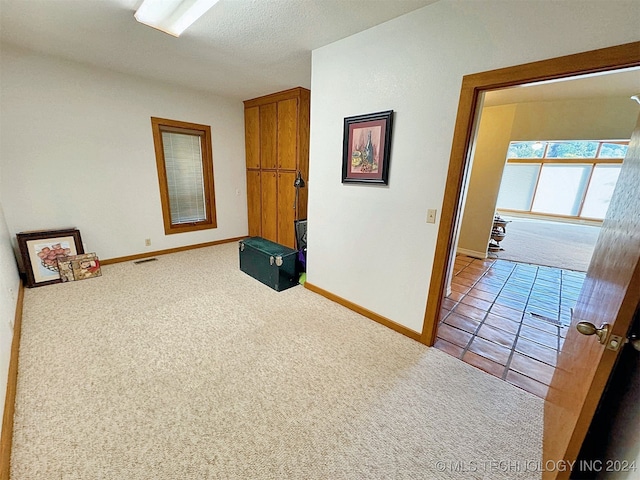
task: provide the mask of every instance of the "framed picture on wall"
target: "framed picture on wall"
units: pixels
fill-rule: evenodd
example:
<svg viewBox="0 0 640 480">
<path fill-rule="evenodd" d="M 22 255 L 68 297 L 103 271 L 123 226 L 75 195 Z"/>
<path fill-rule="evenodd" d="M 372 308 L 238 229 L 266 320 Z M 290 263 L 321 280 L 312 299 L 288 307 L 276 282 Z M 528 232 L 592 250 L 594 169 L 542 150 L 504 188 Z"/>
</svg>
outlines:
<svg viewBox="0 0 640 480">
<path fill-rule="evenodd" d="M 24 267 L 27 287 L 33 287 L 62 282 L 58 269 L 58 257 L 74 255 L 84 253 L 83 246 L 79 230 L 70 227 L 70 229 L 23 232 L 17 234 L 17 240 Z"/>
<path fill-rule="evenodd" d="M 390 155 L 393 115 L 393 110 L 344 118 L 342 183 L 364 183 L 388 185 Z"/>
</svg>

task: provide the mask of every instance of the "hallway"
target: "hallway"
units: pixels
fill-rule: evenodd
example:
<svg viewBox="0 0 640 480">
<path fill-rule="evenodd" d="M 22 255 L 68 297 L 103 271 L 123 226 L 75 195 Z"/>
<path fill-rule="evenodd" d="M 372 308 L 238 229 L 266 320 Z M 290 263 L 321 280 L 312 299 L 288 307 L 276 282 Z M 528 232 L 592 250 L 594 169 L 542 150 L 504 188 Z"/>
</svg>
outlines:
<svg viewBox="0 0 640 480">
<path fill-rule="evenodd" d="M 455 261 L 452 293 L 443 302 L 435 347 L 510 383 L 542 398 L 546 395 L 571 318 L 571 308 L 575 305 L 586 273 L 495 259 L 479 259 L 458 255 Z"/>
</svg>

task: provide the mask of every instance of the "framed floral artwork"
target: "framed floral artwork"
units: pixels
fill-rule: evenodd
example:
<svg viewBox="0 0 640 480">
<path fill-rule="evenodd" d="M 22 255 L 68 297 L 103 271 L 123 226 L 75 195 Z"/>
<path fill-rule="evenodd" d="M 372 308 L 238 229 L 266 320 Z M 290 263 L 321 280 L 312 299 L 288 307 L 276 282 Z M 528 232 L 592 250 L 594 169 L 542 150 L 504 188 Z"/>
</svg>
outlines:
<svg viewBox="0 0 640 480">
<path fill-rule="evenodd" d="M 74 255 L 84 253 L 83 246 L 79 230 L 72 228 L 70 229 L 37 231 L 29 232 L 22 232 L 17 234 L 17 241 L 24 268 L 27 288 L 62 282 L 58 268 L 58 257 Z"/>
</svg>

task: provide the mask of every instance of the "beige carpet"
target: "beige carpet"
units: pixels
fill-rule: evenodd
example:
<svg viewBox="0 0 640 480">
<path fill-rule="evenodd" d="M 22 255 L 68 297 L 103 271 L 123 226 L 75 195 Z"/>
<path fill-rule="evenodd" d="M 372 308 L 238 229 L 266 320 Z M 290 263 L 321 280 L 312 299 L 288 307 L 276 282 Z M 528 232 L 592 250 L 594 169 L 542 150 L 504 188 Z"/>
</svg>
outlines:
<svg viewBox="0 0 640 480">
<path fill-rule="evenodd" d="M 516 472 L 505 462 L 531 469 L 540 458 L 542 400 L 434 349 L 430 349 L 298 286 L 279 294 L 239 271 L 236 243 L 157 257 L 158 261 L 137 265 L 126 263 L 104 267 L 101 278 L 26 290 L 12 460 L 12 480 L 104 479 L 123 480 L 152 479 L 495 479 L 540 478 L 537 472 Z"/>
<path fill-rule="evenodd" d="M 505 227 L 507 235 L 500 245 L 504 250 L 488 256 L 491 257 L 525 263 L 547 266 L 570 270 L 586 272 L 600 231 L 599 226 L 584 225 L 510 217 L 503 214 L 503 218 L 511 222 Z"/>
</svg>

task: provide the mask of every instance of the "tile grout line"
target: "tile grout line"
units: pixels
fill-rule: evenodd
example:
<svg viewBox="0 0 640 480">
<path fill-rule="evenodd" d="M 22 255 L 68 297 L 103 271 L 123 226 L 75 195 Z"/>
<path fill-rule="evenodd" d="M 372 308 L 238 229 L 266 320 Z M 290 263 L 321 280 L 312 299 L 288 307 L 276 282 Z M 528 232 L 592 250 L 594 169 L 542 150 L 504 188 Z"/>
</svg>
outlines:
<svg viewBox="0 0 640 480">
<path fill-rule="evenodd" d="M 471 339 L 467 343 L 459 357 L 461 361 L 465 355 L 468 351 L 469 346 L 473 341 L 477 333 L 484 322 L 484 318 L 478 325 L 472 334 Z M 470 288 L 468 292 L 463 296 L 458 304 L 462 303 L 462 299 L 469 295 L 469 293 L 482 278 L 484 278 L 487 273 L 491 268 L 495 262 L 492 262 L 491 266 L 485 270 L 481 276 L 476 280 Z M 464 268 L 466 269 L 471 263 Z M 460 273 L 465 270 L 462 269 Z M 486 314 L 485 317 L 486 319 Z"/>
<path fill-rule="evenodd" d="M 468 351 L 468 348 L 475 338 L 477 333 L 481 327 L 484 323 L 484 320 L 488 314 L 488 309 L 487 312 L 474 331 L 471 338 L 467 343 L 460 355 L 459 359 L 462 360 L 464 356 Z M 491 264 L 483 273 L 473 284 L 469 289 L 469 291 L 463 295 L 458 304 L 462 303 L 462 299 L 469 295 L 469 293 L 480 281 L 488 272 L 493 266 L 495 262 L 495 259 Z M 464 267 L 459 273 L 462 273 L 473 261 Z"/>
<path fill-rule="evenodd" d="M 526 264 L 530 267 L 534 267 L 535 271 L 532 282 L 530 283 L 526 301 L 524 305 L 524 310 L 521 315 L 517 332 L 511 348 L 510 349 L 509 357 L 504 368 L 502 376 L 496 378 L 501 378 L 501 380 L 506 381 L 506 377 L 510 369 L 510 365 L 516 352 L 516 348 L 524 323 L 524 317 L 527 312 L 527 308 L 532 298 L 535 285 L 538 280 L 542 283 L 547 283 L 548 277 L 540 274 L 540 266 L 531 264 Z M 494 305 L 496 305 L 497 299 L 506 287 L 508 282 L 518 270 L 519 263 L 515 262 L 506 261 L 506 263 L 513 265 L 509 272 L 508 276 L 502 281 L 499 289 L 493 301 L 490 302 L 486 300 L 490 305 L 482 319 L 471 335 L 471 339 L 467 342 L 466 346 L 462 348 L 462 352 L 458 358 L 461 360 L 468 351 L 470 346 L 478 336 L 478 332 L 485 323 L 487 317 Z M 562 315 L 562 308 L 563 290 L 565 273 L 565 269 L 558 269 L 560 273 L 560 280 L 558 288 L 559 297 L 559 301 L 557 309 L 557 313 L 560 326 L 552 325 L 556 327 L 556 344 L 557 348 L 554 349 L 544 344 L 539 345 L 555 350 L 557 355 L 560 350 L 562 320 L 560 319 Z M 468 290 L 456 303 L 454 310 L 459 304 L 463 304 L 462 300 L 466 297 L 470 295 L 470 291 L 475 288 L 479 282 L 486 278 L 490 270 L 498 271 L 503 269 L 498 269 L 494 268 L 499 259 L 493 259 L 489 258 L 490 262 L 489 267 L 484 270 L 478 279 L 474 281 L 471 286 L 464 285 Z M 473 265 L 477 267 L 473 260 L 462 267 L 454 277 L 463 272 L 469 267 Z M 546 385 L 541 381 L 527 375 L 524 376 L 536 382 Z M 525 354 L 522 354 L 526 357 L 545 363 L 547 363 Z M 490 340 L 486 340 L 502 347 L 505 345 Z M 494 363 L 498 363 L 480 354 L 479 356 Z M 482 308 L 472 306 L 474 305 L 465 304 L 480 310 L 485 310 Z M 465 331 L 450 324 L 449 326 L 458 330 Z M 441 320 L 444 324 L 446 318 Z M 534 340 L 532 341 L 537 344 L 538 342 Z M 555 366 L 549 365 L 555 369 Z M 454 311 L 452 309 L 450 313 Z M 535 326 L 531 328 L 537 328 Z"/>
<path fill-rule="evenodd" d="M 554 325 L 556 328 L 556 344 L 558 348 L 555 348 L 557 356 L 559 351 L 560 333 L 560 327 Z M 536 274 L 529 297 L 525 306 L 525 311 L 532 293 L 533 289 L 538 278 L 538 274 L 539 270 L 536 267 Z M 536 382 L 541 383 L 547 385 L 537 379 L 525 374 L 525 376 Z M 521 329 L 524 324 L 523 322 L 526 311 L 523 314 L 523 318 L 521 323 L 521 327 L 518 333 L 518 337 L 519 339 Z M 526 354 L 522 354 L 527 357 L 528 357 L 546 364 L 546 362 L 540 360 L 530 356 Z M 562 269 L 557 269 L 560 270 L 560 276 L 561 280 L 564 270 Z M 551 348 L 543 344 L 539 344 L 544 347 Z M 513 356 L 513 354 L 509 360 L 509 365 Z M 533 340 L 531 340 L 535 343 L 539 343 L 537 341 Z M 551 367 L 555 369 L 555 366 L 551 365 Z M 558 320 L 560 315 L 558 311 Z M 515 352 L 515 345 L 514 347 L 514 354 Z M 561 294 L 561 289 L 559 293 Z M 557 308 L 560 309 L 560 306 Z"/>
<path fill-rule="evenodd" d="M 525 313 L 526 315 L 526 309 L 530 300 L 534 285 L 538 275 L 539 268 L 537 265 L 535 268 L 535 275 L 525 303 L 524 310 L 520 319 L 519 326 L 511 350 L 509 357 L 506 363 L 504 372 L 503 373 L 502 380 L 507 381 L 506 378 L 510 369 L 510 365 L 515 354 L 516 346 L 520 337 L 520 333 L 522 329 L 524 318 Z"/>
<path fill-rule="evenodd" d="M 491 309 L 495 304 L 496 299 L 497 299 L 502 291 L 505 287 L 509 279 L 517 267 L 517 263 L 511 262 L 513 266 L 510 271 L 508 276 L 502 283 L 502 285 L 496 296 L 492 302 L 490 307 L 486 312 L 472 336 L 470 340 L 464 348 L 460 357 L 461 361 L 465 354 L 469 351 L 469 347 L 477 337 L 477 334 L 484 323 Z M 481 279 L 485 277 L 488 272 L 493 268 L 497 260 L 494 260 L 491 265 L 483 274 L 473 285 L 470 290 L 475 287 L 475 286 Z M 501 377 L 496 377 L 504 380 L 506 375 L 506 366 Z M 512 347 L 514 349 L 515 343 L 517 340 L 517 334 Z M 481 355 L 480 356 L 493 362 L 494 361 Z M 511 351 L 510 356 L 512 355 L 513 350 Z M 501 345 L 496 343 L 496 345 Z M 509 357 L 508 361 L 511 359 Z M 469 294 L 467 293 L 465 296 Z"/>
</svg>

